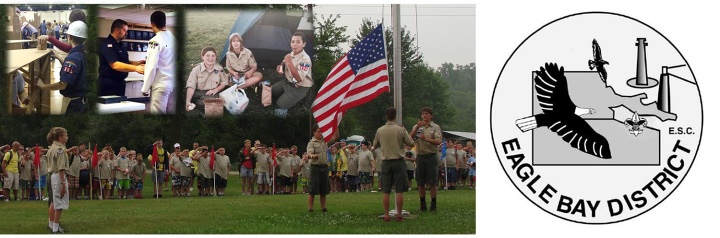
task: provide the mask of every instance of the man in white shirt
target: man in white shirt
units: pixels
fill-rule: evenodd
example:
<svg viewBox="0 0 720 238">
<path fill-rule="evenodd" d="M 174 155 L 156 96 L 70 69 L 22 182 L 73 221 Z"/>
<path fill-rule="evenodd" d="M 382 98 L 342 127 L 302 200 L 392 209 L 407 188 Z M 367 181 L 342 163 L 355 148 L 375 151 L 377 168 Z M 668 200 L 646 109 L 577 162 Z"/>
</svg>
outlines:
<svg viewBox="0 0 720 238">
<path fill-rule="evenodd" d="M 143 95 L 151 95 L 151 114 L 175 114 L 175 102 L 176 98 L 175 93 L 175 53 L 175 37 L 170 31 L 166 30 L 166 15 L 161 11 L 154 11 L 151 16 L 151 26 L 153 31 L 156 35 L 149 41 L 145 68 L 144 81 L 142 89 Z"/>
</svg>

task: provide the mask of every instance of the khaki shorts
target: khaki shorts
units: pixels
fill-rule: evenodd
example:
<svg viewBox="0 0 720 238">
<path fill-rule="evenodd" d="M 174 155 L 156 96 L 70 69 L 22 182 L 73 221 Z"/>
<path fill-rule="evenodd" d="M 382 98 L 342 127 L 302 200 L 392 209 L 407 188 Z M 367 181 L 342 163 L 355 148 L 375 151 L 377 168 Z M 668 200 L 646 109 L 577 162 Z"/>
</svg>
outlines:
<svg viewBox="0 0 720 238">
<path fill-rule="evenodd" d="M 69 191 L 68 184 L 61 184 L 61 179 L 59 173 L 53 173 L 51 177 L 51 181 L 53 201 L 54 206 L 55 210 L 65 210 L 69 209 Z M 65 192 L 64 196 L 60 197 L 61 190 L 61 186 L 65 186 Z"/>
<path fill-rule="evenodd" d="M 20 181 L 19 177 L 19 173 L 7 172 L 7 177 L 4 178 L 3 188 L 7 189 L 11 189 L 15 190 L 19 189 L 19 181 Z"/>
</svg>

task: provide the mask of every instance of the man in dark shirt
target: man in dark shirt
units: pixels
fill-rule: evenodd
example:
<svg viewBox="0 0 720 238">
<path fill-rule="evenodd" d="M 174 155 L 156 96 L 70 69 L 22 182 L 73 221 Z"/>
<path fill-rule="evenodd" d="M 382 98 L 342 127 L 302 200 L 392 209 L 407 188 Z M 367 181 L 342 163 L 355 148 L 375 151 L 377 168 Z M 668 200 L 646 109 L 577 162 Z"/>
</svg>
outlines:
<svg viewBox="0 0 720 238">
<path fill-rule="evenodd" d="M 99 89 L 98 96 L 105 96 L 110 95 L 125 96 L 125 79 L 128 75 L 128 72 L 136 72 L 142 74 L 144 73 L 144 60 L 138 61 L 130 61 L 127 50 L 123 45 L 121 41 L 127 37 L 128 23 L 120 19 L 116 19 L 111 26 L 111 32 L 105 40 L 100 43 L 98 50 L 100 54 L 99 77 Z"/>
</svg>

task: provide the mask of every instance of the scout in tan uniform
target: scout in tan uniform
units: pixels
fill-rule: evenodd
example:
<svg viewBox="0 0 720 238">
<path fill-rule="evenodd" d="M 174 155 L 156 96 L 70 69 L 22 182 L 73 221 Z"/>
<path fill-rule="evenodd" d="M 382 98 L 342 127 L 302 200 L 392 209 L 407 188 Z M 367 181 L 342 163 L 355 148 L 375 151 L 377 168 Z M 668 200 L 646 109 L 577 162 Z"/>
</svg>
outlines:
<svg viewBox="0 0 720 238">
<path fill-rule="evenodd" d="M 231 167 L 229 157 L 225 153 L 225 147 L 220 147 L 217 152 L 214 167 L 215 181 L 217 186 L 217 190 L 218 196 L 224 196 L 225 192 L 225 188 L 227 187 L 227 181 L 229 173 Z"/>
<path fill-rule="evenodd" d="M 306 149 L 307 149 L 308 157 L 305 161 L 310 161 L 311 166 L 308 190 L 309 195 L 308 198 L 308 212 L 313 212 L 313 208 L 315 195 L 320 195 L 320 202 L 323 214 L 327 212 L 326 205 L 326 196 L 330 190 L 330 184 L 328 175 L 327 154 L 328 147 L 323 138 L 322 132 L 318 125 L 313 125 L 313 136 L 309 142 Z"/>
<path fill-rule="evenodd" d="M 437 154 L 438 146 L 442 141 L 442 131 L 439 125 L 432 121 L 432 109 L 424 106 L 421 110 L 421 116 L 422 120 L 419 120 L 417 124 L 413 126 L 412 132 L 410 134 L 414 136 L 415 140 L 417 156 L 416 161 L 416 180 L 418 187 L 419 195 L 420 199 L 421 211 L 426 211 L 425 188 L 425 184 L 430 185 L 431 204 L 430 211 L 436 211 L 436 201 L 438 178 L 438 163 Z"/>
<path fill-rule="evenodd" d="M 243 43 L 244 43 L 241 35 L 237 33 L 232 33 L 229 38 L 230 44 L 229 50 L 226 54 L 226 66 L 231 77 L 235 80 L 239 80 L 239 85 L 236 86 L 240 89 L 243 89 L 257 84 L 263 77 L 261 73 L 257 71 L 257 63 L 252 52 L 248 49 L 244 47 Z M 245 80 L 240 80 L 243 76 Z"/>
<path fill-rule="evenodd" d="M 378 129 L 374 138 L 373 147 L 380 147 L 383 161 L 382 171 L 383 197 L 382 201 L 385 214 L 384 219 L 386 222 L 390 222 L 389 211 L 389 196 L 394 184 L 396 193 L 395 197 L 396 211 L 401 213 L 396 215 L 396 221 L 402 221 L 403 193 L 408 190 L 407 177 L 407 170 L 404 158 L 404 146 L 413 146 L 414 143 L 407 132 L 404 127 L 398 125 L 395 121 L 397 113 L 395 108 L 389 107 L 386 112 L 387 123 Z"/>
<path fill-rule="evenodd" d="M 53 198 L 48 212 L 51 220 L 51 229 L 53 233 L 63 233 L 66 231 L 58 224 L 63 210 L 69 209 L 69 197 L 66 173 L 69 169 L 69 154 L 78 149 L 77 147 L 73 147 L 68 150 L 65 146 L 68 140 L 68 135 L 67 130 L 61 127 L 53 127 L 47 135 L 47 141 L 52 144 L 47 152 L 48 163 L 48 171 L 51 175 L 52 196 Z"/>
<path fill-rule="evenodd" d="M 277 72 L 285 75 L 286 79 L 276 83 L 272 87 L 272 93 L 273 101 L 276 102 L 277 108 L 275 114 L 281 117 L 285 117 L 288 109 L 304 98 L 313 85 L 312 74 L 312 64 L 311 59 L 304 49 L 306 42 L 306 38 L 303 33 L 297 32 L 292 35 L 291 44 L 292 52 L 286 55 L 281 65 L 278 65 Z"/>
<path fill-rule="evenodd" d="M 185 107 L 187 112 L 193 112 L 190 114 L 204 114 L 204 98 L 218 98 L 220 93 L 228 84 L 227 74 L 223 70 L 221 66 L 216 64 L 216 50 L 212 47 L 206 47 L 202 49 L 201 55 L 203 59 L 203 63 L 199 64 L 193 68 L 188 78 L 186 86 L 187 89 Z"/>
</svg>

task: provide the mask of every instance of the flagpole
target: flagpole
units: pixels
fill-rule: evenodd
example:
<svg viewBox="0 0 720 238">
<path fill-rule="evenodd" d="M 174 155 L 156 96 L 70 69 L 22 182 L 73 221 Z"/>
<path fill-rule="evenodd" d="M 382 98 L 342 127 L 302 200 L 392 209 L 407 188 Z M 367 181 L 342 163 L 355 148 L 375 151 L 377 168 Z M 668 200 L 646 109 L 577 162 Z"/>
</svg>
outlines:
<svg viewBox="0 0 720 238">
<path fill-rule="evenodd" d="M 445 179 L 445 190 L 448 190 L 448 180 L 447 165 L 447 161 L 446 159 L 442 160 L 444 161 Z"/>
<path fill-rule="evenodd" d="M 397 115 L 396 122 L 398 125 L 402 125 L 402 65 L 401 59 L 402 49 L 400 42 L 401 42 L 400 13 L 400 4 L 391 4 L 391 19 L 393 27 L 393 87 L 394 107 L 397 111 Z M 397 200 L 396 198 L 395 204 L 396 216 L 402 216 L 402 211 L 398 211 Z M 394 195 L 397 199 L 397 190 Z M 385 40 L 384 35 L 382 40 Z"/>
<path fill-rule="evenodd" d="M 159 173 L 157 171 L 157 161 L 156 161 L 153 166 L 153 168 L 155 175 L 155 180 L 156 178 L 154 185 L 155 189 L 155 193 L 156 199 L 159 199 L 158 182 L 159 184 L 158 178 L 159 180 Z"/>
</svg>

